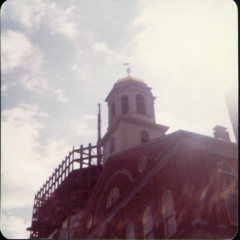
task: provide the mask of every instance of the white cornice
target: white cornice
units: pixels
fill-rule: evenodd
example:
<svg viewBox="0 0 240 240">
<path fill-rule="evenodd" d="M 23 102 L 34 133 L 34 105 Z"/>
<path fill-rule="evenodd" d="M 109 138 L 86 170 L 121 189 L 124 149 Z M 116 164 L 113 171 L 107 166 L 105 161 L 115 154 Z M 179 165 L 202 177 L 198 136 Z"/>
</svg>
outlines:
<svg viewBox="0 0 240 240">
<path fill-rule="evenodd" d="M 111 135 L 116 129 L 122 121 L 123 122 L 128 123 L 134 125 L 146 127 L 151 129 L 155 129 L 157 131 L 161 131 L 164 135 L 169 128 L 170 127 L 166 126 L 154 123 L 154 122 L 147 121 L 136 118 L 134 118 L 129 116 L 119 115 L 121 116 L 117 117 L 110 127 L 105 135 L 100 142 L 101 145 L 105 143 L 105 142 Z"/>
</svg>

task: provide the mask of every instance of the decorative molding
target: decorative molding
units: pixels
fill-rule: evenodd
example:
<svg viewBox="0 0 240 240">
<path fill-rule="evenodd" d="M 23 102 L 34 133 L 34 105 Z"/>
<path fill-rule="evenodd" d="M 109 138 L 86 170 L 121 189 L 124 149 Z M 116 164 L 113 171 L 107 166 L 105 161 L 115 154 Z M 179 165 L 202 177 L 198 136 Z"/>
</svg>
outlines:
<svg viewBox="0 0 240 240">
<path fill-rule="evenodd" d="M 122 169 L 118 171 L 113 174 L 110 178 L 102 191 L 100 196 L 99 199 L 96 209 L 96 211 L 95 215 L 97 216 L 98 211 L 100 207 L 100 205 L 102 201 L 103 195 L 104 195 L 106 190 L 110 183 L 117 175 L 122 174 L 126 175 L 129 179 L 132 184 L 134 180 L 134 179 L 131 173 L 128 171 L 124 169 Z"/>
<path fill-rule="evenodd" d="M 170 128 L 164 125 L 156 124 L 156 123 L 140 119 L 129 116 L 128 116 L 121 115 L 117 117 L 111 125 L 107 132 L 100 142 L 101 145 L 103 145 L 109 138 L 113 133 L 115 130 L 119 125 L 122 122 L 128 123 L 137 126 L 147 127 L 147 128 L 162 132 L 162 134 L 166 134 L 164 133 Z"/>
</svg>

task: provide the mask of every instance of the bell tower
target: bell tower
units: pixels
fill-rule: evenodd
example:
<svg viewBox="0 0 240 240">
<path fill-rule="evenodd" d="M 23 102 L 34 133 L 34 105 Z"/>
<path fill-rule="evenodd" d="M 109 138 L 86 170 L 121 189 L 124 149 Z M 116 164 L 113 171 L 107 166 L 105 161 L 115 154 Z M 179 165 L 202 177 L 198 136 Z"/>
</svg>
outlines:
<svg viewBox="0 0 240 240">
<path fill-rule="evenodd" d="M 151 88 L 146 85 L 143 80 L 130 76 L 118 80 L 115 84 L 105 100 L 108 104 L 108 131 L 100 142 L 103 147 L 104 157 L 104 163 L 110 155 L 125 150 L 143 143 L 161 136 L 165 134 L 169 127 L 157 124 L 156 125 L 155 119 L 154 102 L 155 98 L 151 92 Z"/>
</svg>

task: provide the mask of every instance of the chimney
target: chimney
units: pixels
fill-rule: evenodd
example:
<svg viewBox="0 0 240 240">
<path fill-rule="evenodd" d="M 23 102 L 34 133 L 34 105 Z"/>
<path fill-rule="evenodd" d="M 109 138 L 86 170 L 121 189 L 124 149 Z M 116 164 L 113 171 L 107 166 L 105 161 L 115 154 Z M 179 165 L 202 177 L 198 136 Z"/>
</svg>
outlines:
<svg viewBox="0 0 240 240">
<path fill-rule="evenodd" d="M 214 130 L 213 134 L 215 138 L 227 141 L 231 141 L 229 136 L 229 132 L 225 130 L 227 130 L 227 128 L 220 126 L 216 125 L 218 126 L 216 126 L 212 129 Z"/>
</svg>

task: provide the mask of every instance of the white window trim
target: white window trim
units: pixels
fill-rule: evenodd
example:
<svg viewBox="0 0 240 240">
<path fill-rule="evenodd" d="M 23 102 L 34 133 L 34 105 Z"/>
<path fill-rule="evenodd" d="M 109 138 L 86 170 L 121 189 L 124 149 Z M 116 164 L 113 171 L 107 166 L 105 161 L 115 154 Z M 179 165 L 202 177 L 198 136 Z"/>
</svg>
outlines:
<svg viewBox="0 0 240 240">
<path fill-rule="evenodd" d="M 143 155 L 139 160 L 138 169 L 141 174 L 146 168 L 147 164 L 147 159 L 145 155 Z"/>
<path fill-rule="evenodd" d="M 226 198 L 226 194 L 229 194 L 236 195 L 237 198 L 238 196 L 238 192 L 231 189 L 223 188 L 225 189 L 224 192 L 224 198 L 228 214 L 229 220 L 231 224 L 237 226 L 238 224 L 238 220 L 237 222 L 233 222 L 231 219 L 231 217 L 229 211 L 228 204 Z"/>
<path fill-rule="evenodd" d="M 142 223 L 143 225 L 144 239 L 146 239 L 146 236 L 151 233 L 153 232 L 153 236 L 154 234 L 154 227 L 153 218 L 152 211 L 151 207 L 148 207 L 144 210 Z M 144 221 L 144 217 L 148 209 L 149 210 L 150 210 L 151 215 L 151 219 L 150 220 L 152 224 L 152 226 L 151 231 L 150 231 L 146 233 L 145 224 L 147 222 Z"/>
<path fill-rule="evenodd" d="M 132 222 L 128 224 L 126 234 L 126 239 L 135 239 L 135 227 L 133 222 Z M 133 234 L 128 234 L 129 232 L 129 228 L 132 227 L 133 227 L 133 232 L 134 238 L 130 238 L 128 237 L 132 235 Z"/>
<path fill-rule="evenodd" d="M 167 232 L 166 220 L 164 210 L 164 202 L 163 204 L 164 197 L 168 191 L 169 193 L 170 191 L 172 197 L 172 192 L 170 190 L 166 190 L 163 195 L 162 200 L 162 206 L 163 216 L 164 224 L 165 234 L 166 238 L 168 238 L 172 236 L 176 233 L 177 233 L 177 227 L 175 215 L 175 212 L 173 202 L 173 197 L 172 200 L 173 215 L 172 215 L 174 218 L 174 223 L 176 231 L 176 232 L 175 232 L 171 234 L 167 234 L 168 230 Z"/>
<path fill-rule="evenodd" d="M 117 200 L 118 199 L 120 194 L 119 195 L 119 191 L 118 187 L 114 187 L 110 192 L 108 197 L 106 207 L 107 209 L 111 207 Z M 115 191 L 116 189 L 118 194 L 118 195 L 114 202 L 112 202 L 112 200 L 113 196 L 112 196 Z"/>
<path fill-rule="evenodd" d="M 225 173 L 230 175 L 237 176 L 237 173 L 235 173 L 234 168 L 229 164 L 224 161 L 220 161 L 219 163 L 218 161 L 217 167 L 219 172 L 221 173 Z M 232 172 L 226 171 L 225 171 L 219 168 L 219 166 L 222 162 L 223 163 L 230 167 L 231 171 Z"/>
</svg>

